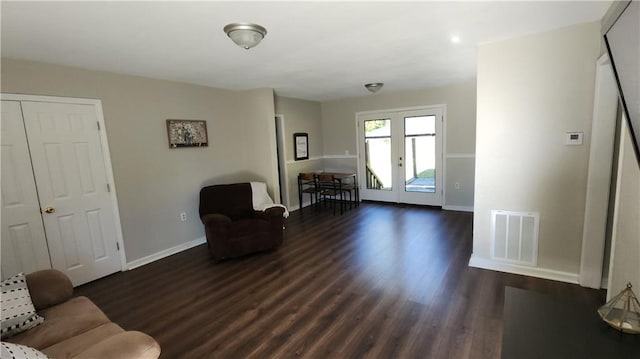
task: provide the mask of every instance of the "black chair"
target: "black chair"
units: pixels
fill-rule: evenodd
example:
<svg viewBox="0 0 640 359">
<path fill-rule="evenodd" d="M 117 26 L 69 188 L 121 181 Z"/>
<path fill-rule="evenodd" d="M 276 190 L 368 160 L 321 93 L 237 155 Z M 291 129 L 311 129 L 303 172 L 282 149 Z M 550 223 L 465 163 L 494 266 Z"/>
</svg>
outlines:
<svg viewBox="0 0 640 359">
<path fill-rule="evenodd" d="M 344 191 L 341 187 L 341 181 L 332 174 L 324 174 L 322 173 L 317 175 L 317 182 L 319 190 L 320 200 L 324 200 L 325 205 L 330 201 L 332 208 L 334 216 L 335 214 L 335 209 L 336 205 L 340 205 L 340 214 L 343 214 L 343 204 L 344 206 L 343 195 Z"/>
<path fill-rule="evenodd" d="M 299 204 L 300 210 L 302 210 L 303 204 L 303 194 L 309 194 L 310 198 L 311 205 L 314 205 L 314 199 L 316 205 L 318 202 L 318 196 L 319 190 L 316 179 L 315 173 L 299 173 L 298 178 L 298 184 Z"/>
</svg>

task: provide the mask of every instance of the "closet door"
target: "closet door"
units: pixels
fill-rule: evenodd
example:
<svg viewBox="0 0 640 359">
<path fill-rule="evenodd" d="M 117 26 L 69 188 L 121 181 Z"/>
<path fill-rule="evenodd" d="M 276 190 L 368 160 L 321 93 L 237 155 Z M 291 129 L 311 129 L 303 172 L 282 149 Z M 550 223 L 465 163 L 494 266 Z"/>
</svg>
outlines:
<svg viewBox="0 0 640 359">
<path fill-rule="evenodd" d="M 2 101 L 1 126 L 1 170 L 2 210 L 1 214 L 2 232 L 1 248 L 2 258 L 2 275 L 3 279 L 20 272 L 28 273 L 40 269 L 51 268 L 51 264 L 32 170 L 27 140 L 25 133 L 20 102 L 14 101 Z"/>
<path fill-rule="evenodd" d="M 25 125 L 42 212 L 42 216 L 53 267 L 66 273 L 76 286 L 121 270 L 118 251 L 114 210 L 110 195 L 99 131 L 96 109 L 94 105 L 35 102 L 23 101 L 22 105 Z"/>
</svg>

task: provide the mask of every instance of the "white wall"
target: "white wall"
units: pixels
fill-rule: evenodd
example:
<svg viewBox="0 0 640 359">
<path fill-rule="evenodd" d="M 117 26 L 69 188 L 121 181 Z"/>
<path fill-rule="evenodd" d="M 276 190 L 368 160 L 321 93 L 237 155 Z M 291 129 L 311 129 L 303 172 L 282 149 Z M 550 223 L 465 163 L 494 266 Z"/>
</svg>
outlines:
<svg viewBox="0 0 640 359">
<path fill-rule="evenodd" d="M 471 265 L 577 282 L 580 261 L 590 134 L 593 103 L 596 62 L 600 53 L 600 23 L 594 22 L 515 39 L 482 45 L 478 50 L 475 213 L 474 220 L 474 244 Z M 532 269 L 501 265 L 490 259 L 490 211 L 494 210 L 533 211 L 540 213 L 538 268 Z M 580 146 L 565 146 L 565 133 L 570 131 L 584 132 L 584 144 Z"/>
<path fill-rule="evenodd" d="M 198 213 L 199 191 L 203 185 L 255 180 L 266 181 L 271 191 L 278 185 L 275 164 L 275 146 L 274 109 L 273 90 L 263 89 L 239 92 L 131 76 L 16 60 L 2 59 L 1 92 L 102 99 L 106 129 L 109 141 L 127 258 L 129 262 L 203 238 L 204 232 Z M 205 148 L 168 149 L 165 119 L 195 119 L 208 121 L 209 146 Z M 180 223 L 179 212 L 187 212 L 188 220 Z"/>
</svg>

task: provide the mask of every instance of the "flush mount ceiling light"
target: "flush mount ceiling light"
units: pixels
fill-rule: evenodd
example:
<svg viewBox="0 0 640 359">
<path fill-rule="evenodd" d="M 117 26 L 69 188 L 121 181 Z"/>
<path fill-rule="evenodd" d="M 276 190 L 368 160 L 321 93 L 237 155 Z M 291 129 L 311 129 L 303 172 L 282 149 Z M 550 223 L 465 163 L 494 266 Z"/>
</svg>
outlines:
<svg viewBox="0 0 640 359">
<path fill-rule="evenodd" d="M 262 39 L 266 36 L 267 30 L 260 25 L 248 23 L 232 23 L 224 26 L 224 31 L 232 41 L 241 47 L 247 50 L 254 47 L 259 44 Z"/>
<path fill-rule="evenodd" d="M 364 85 L 365 88 L 372 93 L 375 93 L 379 91 L 384 85 L 384 83 L 369 83 Z"/>
</svg>

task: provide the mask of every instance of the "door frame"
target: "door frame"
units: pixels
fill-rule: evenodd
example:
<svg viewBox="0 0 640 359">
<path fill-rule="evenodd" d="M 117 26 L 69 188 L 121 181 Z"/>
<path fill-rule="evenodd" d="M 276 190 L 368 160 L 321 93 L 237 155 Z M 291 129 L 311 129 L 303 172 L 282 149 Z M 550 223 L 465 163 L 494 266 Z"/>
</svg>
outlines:
<svg viewBox="0 0 640 359">
<path fill-rule="evenodd" d="M 279 178 L 279 183 L 281 183 L 280 193 L 282 198 L 282 204 L 288 208 L 290 208 L 289 179 L 286 157 L 287 159 L 287 155 L 285 131 L 285 122 L 283 114 L 276 114 L 275 119 L 276 127 L 279 129 L 276 132 L 276 141 L 278 154 Z"/>
<path fill-rule="evenodd" d="M 446 134 L 447 132 L 447 104 L 434 104 L 430 105 L 416 106 L 374 110 L 360 111 L 356 112 L 354 122 L 356 142 L 357 174 L 359 180 L 361 177 L 361 165 L 364 160 L 364 150 L 362 147 L 359 129 L 359 116 L 379 113 L 400 112 L 419 110 L 439 109 L 442 113 L 442 124 L 441 128 L 442 134 L 442 148 L 441 169 L 442 173 L 441 182 L 441 207 L 444 208 L 446 201 L 446 168 L 447 148 Z M 362 188 L 363 184 L 359 183 L 360 188 Z"/>
<path fill-rule="evenodd" d="M 117 245 L 119 246 L 119 253 L 122 272 L 128 270 L 127 264 L 118 204 L 116 187 L 113 172 L 103 112 L 102 104 L 101 100 L 97 99 L 74 98 L 68 97 L 46 96 L 8 93 L 0 93 L 0 100 L 4 100 L 28 102 L 40 102 L 70 104 L 85 105 L 92 105 L 96 113 L 96 117 L 100 127 L 100 140 L 103 152 L 104 165 L 108 183 L 110 187 L 110 197 L 113 207 L 114 221 Z"/>
<path fill-rule="evenodd" d="M 598 289 L 607 285 L 604 275 L 605 251 L 607 236 L 608 207 L 610 196 L 615 195 L 610 192 L 613 167 L 614 159 L 614 147 L 616 124 L 616 116 L 618 105 L 618 95 L 614 75 L 608 55 L 604 53 L 596 63 L 596 79 L 592 121 L 591 141 L 587 179 L 583 233 L 579 279 L 580 285 Z"/>
</svg>

